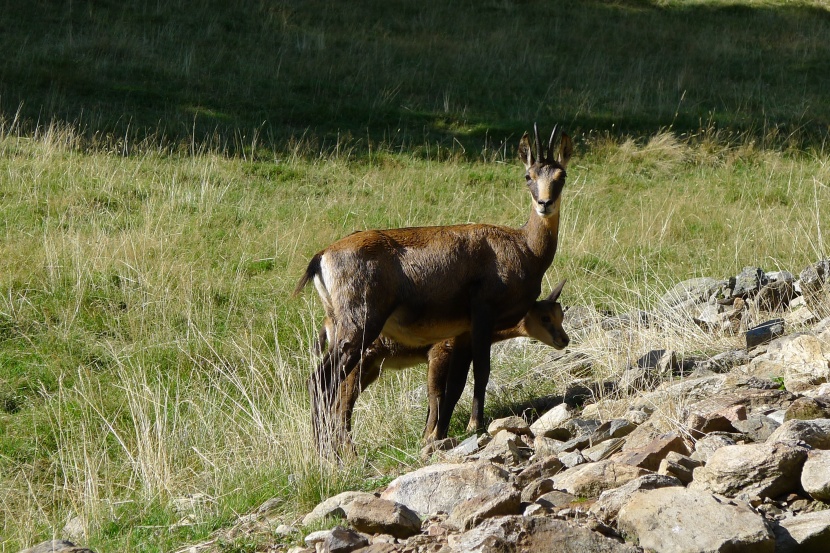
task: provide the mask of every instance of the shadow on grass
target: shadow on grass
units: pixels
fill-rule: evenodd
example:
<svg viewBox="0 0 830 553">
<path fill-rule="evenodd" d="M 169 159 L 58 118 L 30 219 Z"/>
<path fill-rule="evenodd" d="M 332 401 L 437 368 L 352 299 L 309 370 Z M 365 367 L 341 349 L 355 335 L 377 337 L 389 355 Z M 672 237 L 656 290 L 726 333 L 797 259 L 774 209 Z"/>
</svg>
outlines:
<svg viewBox="0 0 830 553">
<path fill-rule="evenodd" d="M 147 140 L 162 144 L 206 144 L 235 153 L 266 147 L 282 150 L 299 143 L 305 153 L 346 146 L 359 153 L 373 145 L 407 149 L 435 143 L 470 156 L 497 155 L 535 121 L 547 127 L 558 121 L 573 133 L 596 131 L 620 135 L 650 135 L 667 126 L 682 134 L 715 128 L 768 140 L 771 145 L 821 146 L 830 126 L 830 12 L 817 2 L 764 3 L 613 1 L 564 1 L 408 2 L 371 0 L 357 4 L 316 1 L 298 2 L 120 2 L 68 3 L 42 0 L 34 3 L 9 3 L 0 26 L 0 43 L 5 59 L 0 65 L 0 108 L 7 127 L 19 115 L 19 133 L 56 120 L 78 127 L 89 140 Z"/>
</svg>

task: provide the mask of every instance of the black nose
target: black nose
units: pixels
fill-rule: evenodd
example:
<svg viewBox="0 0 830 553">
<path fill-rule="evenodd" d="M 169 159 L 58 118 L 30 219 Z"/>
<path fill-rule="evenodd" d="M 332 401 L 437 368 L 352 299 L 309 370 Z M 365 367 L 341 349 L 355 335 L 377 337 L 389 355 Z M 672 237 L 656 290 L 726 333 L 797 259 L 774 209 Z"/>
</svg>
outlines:
<svg viewBox="0 0 830 553">
<path fill-rule="evenodd" d="M 545 208 L 546 208 L 553 204 L 553 200 L 537 200 L 537 203 L 541 206 Z"/>
</svg>

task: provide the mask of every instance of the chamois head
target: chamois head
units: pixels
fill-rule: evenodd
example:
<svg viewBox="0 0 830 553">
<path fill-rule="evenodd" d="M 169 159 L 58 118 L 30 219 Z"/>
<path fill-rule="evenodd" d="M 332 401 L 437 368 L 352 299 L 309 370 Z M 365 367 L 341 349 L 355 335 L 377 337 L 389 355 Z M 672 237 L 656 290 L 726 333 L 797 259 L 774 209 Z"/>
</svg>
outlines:
<svg viewBox="0 0 830 553">
<path fill-rule="evenodd" d="M 557 200 L 565 183 L 566 174 L 565 169 L 573 151 L 572 141 L 568 135 L 563 132 L 557 153 L 554 157 L 554 140 L 556 132 L 555 126 L 543 156 L 536 126 L 534 124 L 535 146 L 535 156 L 532 149 L 527 132 L 522 136 L 519 146 L 519 156 L 526 168 L 526 181 L 534 201 L 535 210 L 540 217 L 546 218 L 555 215 L 558 210 Z"/>
<path fill-rule="evenodd" d="M 568 346 L 570 340 L 563 326 L 564 312 L 558 300 L 566 281 L 562 280 L 544 300 L 537 301 L 525 317 L 524 322 L 528 335 L 556 349 L 561 350 Z"/>
</svg>

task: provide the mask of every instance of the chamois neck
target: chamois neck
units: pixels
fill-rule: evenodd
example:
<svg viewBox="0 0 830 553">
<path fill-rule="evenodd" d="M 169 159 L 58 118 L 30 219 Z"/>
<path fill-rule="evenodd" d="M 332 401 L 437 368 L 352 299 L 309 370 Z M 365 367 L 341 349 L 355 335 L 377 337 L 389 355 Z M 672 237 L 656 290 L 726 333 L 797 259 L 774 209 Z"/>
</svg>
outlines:
<svg viewBox="0 0 830 553">
<path fill-rule="evenodd" d="M 522 319 L 519 323 L 512 327 L 494 332 L 494 342 L 506 340 L 514 338 L 529 336 L 524 319 Z"/>
<path fill-rule="evenodd" d="M 560 206 L 561 198 L 558 198 L 554 204 L 555 215 L 545 218 L 539 216 L 532 205 L 528 222 L 522 227 L 529 249 L 533 252 L 535 256 L 543 260 L 545 267 L 548 267 L 552 261 L 557 249 L 560 214 Z"/>
</svg>

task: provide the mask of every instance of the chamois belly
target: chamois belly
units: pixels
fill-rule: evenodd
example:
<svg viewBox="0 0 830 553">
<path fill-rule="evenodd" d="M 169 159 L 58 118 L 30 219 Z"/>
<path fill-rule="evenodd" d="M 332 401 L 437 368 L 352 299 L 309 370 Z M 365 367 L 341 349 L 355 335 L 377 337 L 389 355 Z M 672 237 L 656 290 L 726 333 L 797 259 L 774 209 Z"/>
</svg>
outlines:
<svg viewBox="0 0 830 553">
<path fill-rule="evenodd" d="M 418 347 L 427 346 L 459 335 L 470 331 L 471 326 L 468 318 L 457 318 L 453 319 L 424 317 L 413 317 L 406 310 L 398 309 L 387 319 L 381 334 L 405 346 Z"/>
</svg>

